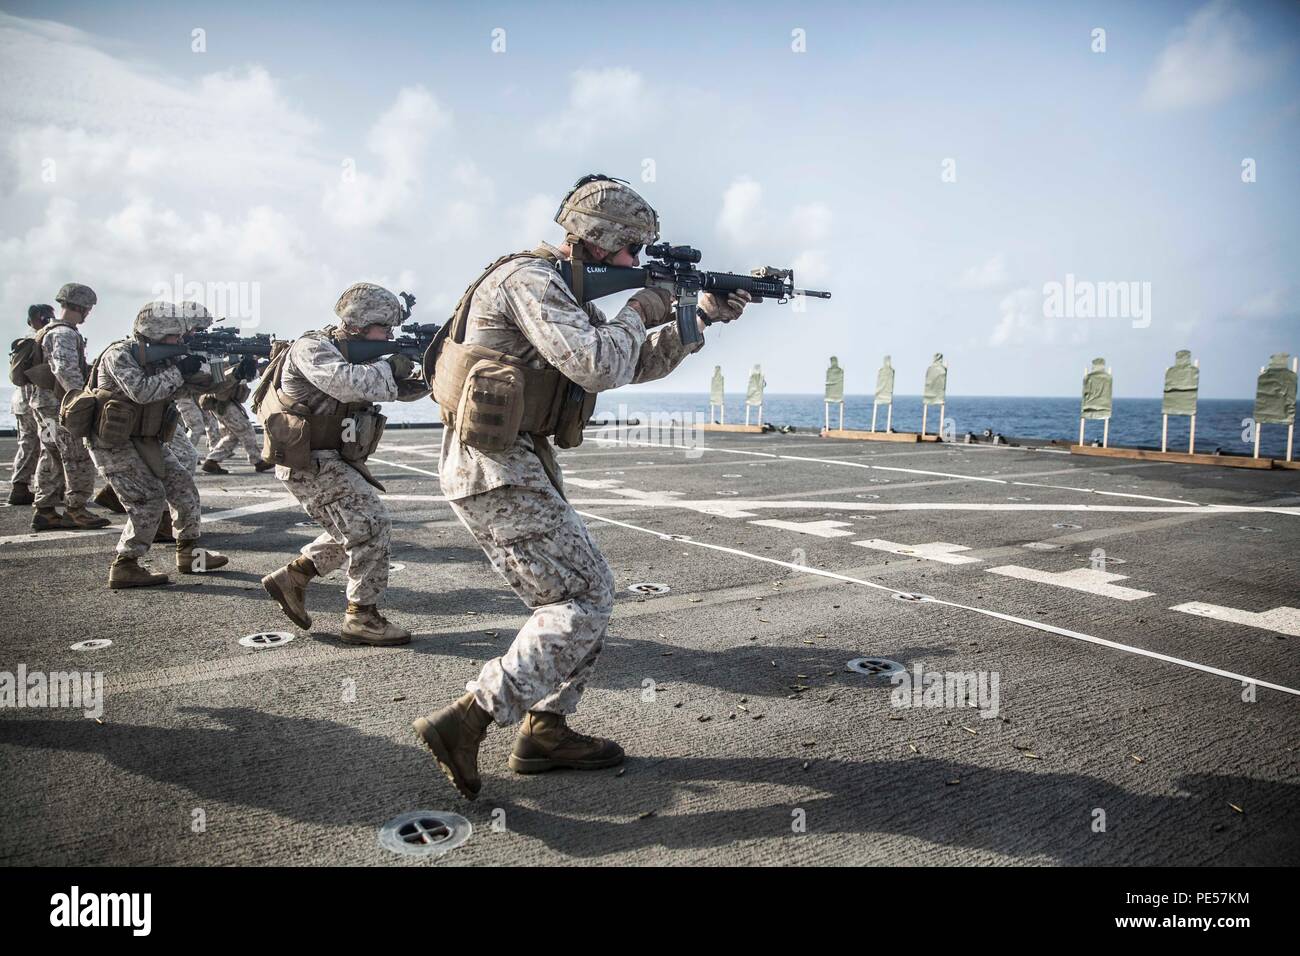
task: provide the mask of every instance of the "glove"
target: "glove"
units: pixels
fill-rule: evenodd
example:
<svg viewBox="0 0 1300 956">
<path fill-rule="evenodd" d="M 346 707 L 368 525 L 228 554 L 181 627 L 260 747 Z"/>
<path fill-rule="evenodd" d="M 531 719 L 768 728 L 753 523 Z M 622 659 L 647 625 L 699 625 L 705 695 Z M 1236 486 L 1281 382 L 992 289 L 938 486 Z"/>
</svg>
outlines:
<svg viewBox="0 0 1300 956">
<path fill-rule="evenodd" d="M 728 294 L 725 300 L 720 295 L 707 291 L 700 296 L 699 309 L 704 313 L 706 325 L 718 322 L 727 323 L 739 318 L 744 308 L 752 299 L 751 294 L 744 290 L 736 290 Z"/>
<path fill-rule="evenodd" d="M 673 295 L 665 289 L 658 287 L 648 287 L 637 292 L 630 298 L 628 304 L 634 306 L 639 313 L 646 329 L 666 323 L 672 314 Z"/>
<path fill-rule="evenodd" d="M 396 353 L 385 357 L 385 360 L 390 364 L 395 381 L 400 382 L 410 377 L 414 367 L 414 361 L 409 357 L 400 353 Z"/>
<path fill-rule="evenodd" d="M 249 381 L 257 377 L 257 361 L 255 356 L 251 355 L 246 355 L 241 361 L 236 368 L 236 373 L 237 377 L 245 381 Z"/>
<path fill-rule="evenodd" d="M 203 364 L 203 359 L 199 356 L 191 354 L 179 356 L 176 365 L 184 378 L 188 378 L 198 372 L 201 368 Z"/>
</svg>

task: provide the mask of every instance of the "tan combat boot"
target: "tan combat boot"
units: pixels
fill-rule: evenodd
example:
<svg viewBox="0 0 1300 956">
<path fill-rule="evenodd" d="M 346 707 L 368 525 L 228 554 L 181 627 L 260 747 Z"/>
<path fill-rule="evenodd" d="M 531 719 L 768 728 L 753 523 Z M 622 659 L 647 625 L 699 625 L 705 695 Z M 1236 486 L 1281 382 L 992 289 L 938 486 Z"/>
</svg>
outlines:
<svg viewBox="0 0 1300 956">
<path fill-rule="evenodd" d="M 122 504 L 111 484 L 107 484 L 92 499 L 95 503 L 114 513 L 121 514 L 126 514 L 126 509 Z"/>
<path fill-rule="evenodd" d="M 92 514 L 83 506 L 77 507 L 66 507 L 64 516 L 65 520 L 70 520 L 74 527 L 82 529 L 97 529 L 106 527 L 111 523 L 108 518 Z"/>
<path fill-rule="evenodd" d="M 375 605 L 359 605 L 349 602 L 344 625 L 339 634 L 340 639 L 349 644 L 364 644 L 372 646 L 391 646 L 407 644 L 412 638 L 411 632 L 389 621 L 378 612 Z"/>
<path fill-rule="evenodd" d="M 198 547 L 198 539 L 176 541 L 176 563 L 179 573 L 186 574 L 200 574 L 215 570 L 228 564 L 229 558 L 217 552 L 204 549 Z"/>
<path fill-rule="evenodd" d="M 175 541 L 174 533 L 171 516 L 169 510 L 164 510 L 153 539 L 153 543 L 171 543 Z"/>
<path fill-rule="evenodd" d="M 34 503 L 34 496 L 27 483 L 15 481 L 11 486 L 11 490 L 7 500 L 10 505 L 28 505 Z"/>
<path fill-rule="evenodd" d="M 589 770 L 608 768 L 624 762 L 624 751 L 618 744 L 605 738 L 591 737 L 578 733 L 567 726 L 564 715 L 529 711 L 520 726 L 508 761 L 511 769 L 520 774 L 538 773 L 558 768 Z"/>
<path fill-rule="evenodd" d="M 31 524 L 31 529 L 36 532 L 51 530 L 58 530 L 71 529 L 77 527 L 73 521 L 53 508 L 39 508 L 35 511 Z"/>
<path fill-rule="evenodd" d="M 166 574 L 155 574 L 140 565 L 137 557 L 128 555 L 118 555 L 110 567 L 109 588 L 115 589 L 166 585 L 172 583 Z"/>
<path fill-rule="evenodd" d="M 417 735 L 433 754 L 440 769 L 466 799 L 475 800 L 482 787 L 477 763 L 479 747 L 492 720 L 491 714 L 478 705 L 472 694 L 467 693 L 449 706 L 416 720 L 412 725 Z"/>
<path fill-rule="evenodd" d="M 284 567 L 261 579 L 262 586 L 277 602 L 293 623 L 305 630 L 311 629 L 312 619 L 305 607 L 306 590 L 309 583 L 318 573 L 312 561 L 305 557 L 300 557 Z"/>
</svg>

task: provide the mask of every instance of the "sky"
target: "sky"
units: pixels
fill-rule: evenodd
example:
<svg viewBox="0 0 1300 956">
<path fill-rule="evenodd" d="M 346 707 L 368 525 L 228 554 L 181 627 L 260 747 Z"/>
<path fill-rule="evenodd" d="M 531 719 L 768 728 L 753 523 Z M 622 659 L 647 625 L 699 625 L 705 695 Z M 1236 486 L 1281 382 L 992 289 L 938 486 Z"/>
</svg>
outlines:
<svg viewBox="0 0 1300 956">
<path fill-rule="evenodd" d="M 761 362 L 771 393 L 820 392 L 829 355 L 838 355 L 849 393 L 870 392 L 883 355 L 891 355 L 900 394 L 918 393 L 934 353 L 946 356 L 951 395 L 1077 395 L 1083 368 L 1099 355 L 1114 369 L 1116 396 L 1156 396 L 1176 350 L 1188 347 L 1200 361 L 1203 398 L 1252 398 L 1257 371 L 1272 353 L 1300 351 L 1300 3 L 660 3 L 623 7 L 513 3 L 0 2 L 0 332 L 21 335 L 28 304 L 49 301 L 64 281 L 89 283 L 101 300 L 84 328 L 93 353 L 125 333 L 144 302 L 195 293 L 246 329 L 287 338 L 330 323 L 338 293 L 357 280 L 415 292 L 420 321 L 443 322 L 466 286 L 497 256 L 563 238 L 551 217 L 577 177 L 595 171 L 628 179 L 659 211 L 665 239 L 701 248 L 704 268 L 743 273 L 762 265 L 794 268 L 798 286 L 831 290 L 831 301 L 755 305 L 668 378 L 640 389 L 706 393 L 714 365 L 722 365 L 732 391 Z M 1090 291 L 1107 291 L 1105 308 L 1088 310 Z"/>
</svg>

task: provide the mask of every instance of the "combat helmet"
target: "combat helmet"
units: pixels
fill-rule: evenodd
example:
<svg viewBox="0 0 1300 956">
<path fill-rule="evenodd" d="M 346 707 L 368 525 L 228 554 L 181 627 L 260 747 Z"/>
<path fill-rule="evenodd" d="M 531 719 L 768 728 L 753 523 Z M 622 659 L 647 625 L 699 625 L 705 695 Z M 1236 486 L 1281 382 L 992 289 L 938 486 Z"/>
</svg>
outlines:
<svg viewBox="0 0 1300 956">
<path fill-rule="evenodd" d="M 75 307 L 85 311 L 97 303 L 96 293 L 88 286 L 78 283 L 70 282 L 63 285 L 56 294 L 55 301 L 62 305 Z"/>
<path fill-rule="evenodd" d="M 354 284 L 342 293 L 335 306 L 335 312 L 346 328 L 353 331 L 359 331 L 372 324 L 379 324 L 391 327 L 398 326 L 404 317 L 401 304 L 395 294 L 376 284 L 360 282 Z"/>
<path fill-rule="evenodd" d="M 584 240 L 607 252 L 614 252 L 628 245 L 648 245 L 659 238 L 659 221 L 655 210 L 625 181 L 599 174 L 590 174 L 579 179 L 562 201 L 555 216 L 555 222 L 565 229 L 567 241 L 576 248 L 578 240 Z"/>
<path fill-rule="evenodd" d="M 136 335 L 151 341 L 157 341 L 167 335 L 181 335 L 187 330 L 180 308 L 173 303 L 157 300 L 145 304 L 138 313 L 134 322 L 133 331 Z"/>
<path fill-rule="evenodd" d="M 179 310 L 187 332 L 192 331 L 206 330 L 213 324 L 214 318 L 202 303 L 188 300 L 180 303 Z"/>
</svg>

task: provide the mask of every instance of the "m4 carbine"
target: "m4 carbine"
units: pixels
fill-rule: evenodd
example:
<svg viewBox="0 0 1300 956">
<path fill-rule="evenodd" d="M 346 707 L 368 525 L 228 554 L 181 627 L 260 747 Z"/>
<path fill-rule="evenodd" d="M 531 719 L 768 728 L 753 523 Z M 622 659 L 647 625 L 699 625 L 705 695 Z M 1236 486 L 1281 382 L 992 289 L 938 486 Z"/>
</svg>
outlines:
<svg viewBox="0 0 1300 956">
<path fill-rule="evenodd" d="M 388 340 L 347 339 L 335 343 L 346 359 L 353 364 L 367 364 L 389 355 L 401 353 L 413 358 L 418 366 L 425 352 L 441 326 L 434 323 L 423 324 L 411 322 L 400 325 L 400 335 Z M 402 292 L 398 295 L 405 302 L 400 314 L 403 320 L 410 318 L 416 300 L 413 294 Z"/>
<path fill-rule="evenodd" d="M 153 343 L 144 346 L 144 362 L 150 364 L 189 354 L 266 357 L 270 355 L 275 341 L 274 336 L 264 333 L 241 337 L 234 327 L 191 332 L 185 335 L 180 343 L 173 345 Z"/>
<path fill-rule="evenodd" d="M 756 303 L 769 298 L 783 304 L 798 295 L 829 299 L 831 292 L 798 289 L 794 287 L 793 270 L 768 267 L 754 270 L 750 275 L 703 271 L 697 268 L 703 253 L 689 246 L 676 246 L 664 242 L 647 246 L 645 251 L 649 261 L 642 267 L 622 267 L 593 262 L 566 260 L 561 263 L 561 273 L 582 304 L 617 292 L 650 287 L 664 288 L 676 297 L 676 318 L 682 343 L 690 345 L 702 340 L 696 322 L 699 293 L 713 292 L 725 297 L 728 293 L 742 290 L 748 292 Z M 582 270 L 575 276 L 574 268 Z"/>
</svg>

